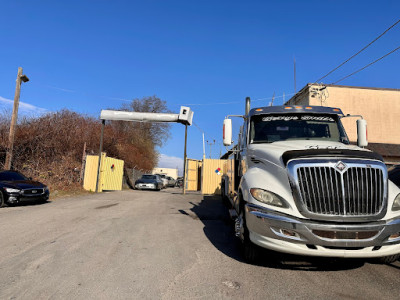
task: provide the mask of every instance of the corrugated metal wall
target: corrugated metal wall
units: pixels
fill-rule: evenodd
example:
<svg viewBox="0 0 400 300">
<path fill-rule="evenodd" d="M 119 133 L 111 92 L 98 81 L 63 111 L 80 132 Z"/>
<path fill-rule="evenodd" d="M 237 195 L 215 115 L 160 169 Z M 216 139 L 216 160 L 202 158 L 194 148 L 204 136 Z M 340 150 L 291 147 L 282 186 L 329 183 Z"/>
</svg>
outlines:
<svg viewBox="0 0 400 300">
<path fill-rule="evenodd" d="M 201 170 L 202 162 L 198 160 L 191 159 L 187 159 L 186 172 L 187 176 L 185 189 L 188 191 L 199 191 L 201 188 Z"/>
<path fill-rule="evenodd" d="M 212 194 L 221 195 L 221 180 L 222 176 L 226 171 L 226 160 L 212 159 L 204 159 L 202 167 L 202 194 Z M 221 170 L 217 173 L 218 168 Z"/>
<path fill-rule="evenodd" d="M 94 192 L 96 188 L 97 171 L 98 167 L 98 156 L 88 155 L 86 157 L 85 171 L 84 174 L 84 179 L 83 188 L 86 190 Z"/>
<path fill-rule="evenodd" d="M 100 176 L 100 191 L 107 190 L 122 190 L 123 171 L 124 161 L 108 157 L 107 158 L 105 153 L 102 153 L 101 169 Z M 84 182 L 83 186 L 85 190 L 92 191 L 94 192 L 96 189 L 97 173 L 98 167 L 98 156 L 90 155 L 86 155 L 86 162 L 84 178 Z"/>
<path fill-rule="evenodd" d="M 122 160 L 117 159 L 108 157 L 106 157 L 102 166 L 101 170 L 102 174 L 101 179 L 102 186 L 102 190 L 122 190 L 123 171 L 124 161 Z"/>
</svg>

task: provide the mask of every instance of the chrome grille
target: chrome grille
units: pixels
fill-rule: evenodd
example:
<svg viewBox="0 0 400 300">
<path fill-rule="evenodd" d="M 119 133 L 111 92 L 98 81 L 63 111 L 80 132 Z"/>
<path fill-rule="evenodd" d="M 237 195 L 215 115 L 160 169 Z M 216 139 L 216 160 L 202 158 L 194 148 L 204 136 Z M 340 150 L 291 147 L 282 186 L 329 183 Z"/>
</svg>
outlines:
<svg viewBox="0 0 400 300">
<path fill-rule="evenodd" d="M 33 189 L 27 189 L 23 190 L 23 194 L 28 195 L 39 195 L 44 193 L 44 189 L 42 188 L 35 188 Z"/>
<path fill-rule="evenodd" d="M 358 166 L 350 166 L 342 172 L 336 169 L 333 165 L 328 166 L 299 166 L 297 169 L 297 177 L 299 190 L 302 203 L 310 213 L 335 216 L 366 216 L 378 214 L 382 209 L 385 197 L 384 182 L 384 175 L 381 168 Z"/>
</svg>

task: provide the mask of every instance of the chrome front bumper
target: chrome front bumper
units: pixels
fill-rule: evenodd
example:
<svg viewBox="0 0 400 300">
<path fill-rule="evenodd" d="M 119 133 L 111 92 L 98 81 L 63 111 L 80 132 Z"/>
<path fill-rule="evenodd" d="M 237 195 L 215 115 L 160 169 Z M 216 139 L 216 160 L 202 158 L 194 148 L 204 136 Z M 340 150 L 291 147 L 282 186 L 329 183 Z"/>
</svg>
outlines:
<svg viewBox="0 0 400 300">
<path fill-rule="evenodd" d="M 329 222 L 319 222 L 302 219 L 278 213 L 274 211 L 252 204 L 246 204 L 246 221 L 250 234 L 250 239 L 256 244 L 265 248 L 283 252 L 304 255 L 351 257 L 376 257 L 400 253 L 400 218 L 393 219 L 385 221 L 377 221 L 365 223 L 348 223 L 344 224 Z"/>
</svg>

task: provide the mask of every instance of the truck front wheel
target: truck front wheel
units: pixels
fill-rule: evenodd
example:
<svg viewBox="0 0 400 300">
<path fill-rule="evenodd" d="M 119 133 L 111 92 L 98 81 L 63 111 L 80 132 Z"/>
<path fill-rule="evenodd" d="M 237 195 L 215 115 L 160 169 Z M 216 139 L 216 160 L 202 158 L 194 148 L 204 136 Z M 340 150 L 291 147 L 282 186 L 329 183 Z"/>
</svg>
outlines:
<svg viewBox="0 0 400 300">
<path fill-rule="evenodd" d="M 261 251 L 260 247 L 251 242 L 249 235 L 249 231 L 246 224 L 245 211 L 244 204 L 241 200 L 239 216 L 236 220 L 235 225 L 236 234 L 240 239 L 241 245 L 241 251 L 243 255 L 245 261 L 249 263 L 253 263 L 257 262 L 260 256 L 260 251 Z"/>
<path fill-rule="evenodd" d="M 384 264 L 389 264 L 394 262 L 400 259 L 400 254 L 397 254 L 393 255 L 382 257 L 379 258 L 379 261 Z"/>
</svg>

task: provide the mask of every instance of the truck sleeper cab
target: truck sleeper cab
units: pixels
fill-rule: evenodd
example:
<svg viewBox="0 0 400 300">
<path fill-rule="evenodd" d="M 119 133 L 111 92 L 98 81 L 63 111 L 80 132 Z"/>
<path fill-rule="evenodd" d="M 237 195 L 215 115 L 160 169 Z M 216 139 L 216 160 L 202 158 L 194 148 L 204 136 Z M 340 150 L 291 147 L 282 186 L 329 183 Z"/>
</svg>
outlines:
<svg viewBox="0 0 400 300">
<path fill-rule="evenodd" d="M 400 189 L 388 180 L 386 167 L 381 156 L 368 150 L 350 144 L 340 119 L 344 116 L 340 109 L 327 107 L 278 106 L 253 109 L 243 116 L 244 121 L 238 143 L 231 152 L 227 173 L 223 179 L 223 194 L 229 198 L 236 213 L 235 229 L 243 244 L 245 259 L 252 261 L 257 259 L 258 246 L 280 252 L 311 256 L 363 258 L 380 257 L 385 262 L 390 262 L 398 259 L 400 251 Z M 359 120 L 359 146 L 366 146 L 366 122 Z M 229 146 L 231 130 L 230 118 L 224 125 L 224 144 Z"/>
</svg>

